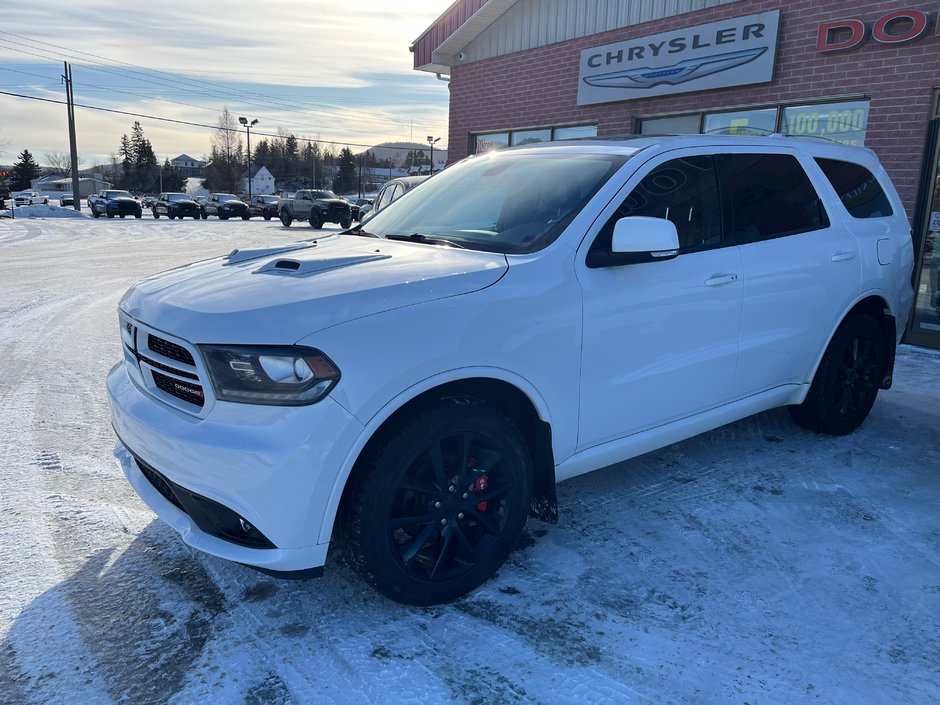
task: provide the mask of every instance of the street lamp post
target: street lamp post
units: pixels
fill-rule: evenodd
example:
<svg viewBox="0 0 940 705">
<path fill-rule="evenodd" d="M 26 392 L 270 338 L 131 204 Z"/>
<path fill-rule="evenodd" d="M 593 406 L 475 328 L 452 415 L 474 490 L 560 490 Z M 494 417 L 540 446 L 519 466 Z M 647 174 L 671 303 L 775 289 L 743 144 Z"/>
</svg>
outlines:
<svg viewBox="0 0 940 705">
<path fill-rule="evenodd" d="M 433 175 L 434 166 L 433 157 L 434 144 L 440 140 L 440 137 L 434 138 L 432 135 L 427 136 L 427 140 L 430 146 L 430 163 L 429 174 Z"/>
<path fill-rule="evenodd" d="M 252 194 L 251 154 L 250 143 L 250 129 L 258 123 L 259 119 L 254 119 L 249 122 L 247 117 L 239 117 L 239 122 L 244 126 L 245 126 L 247 138 L 247 169 L 248 197 L 250 203 Z"/>
</svg>

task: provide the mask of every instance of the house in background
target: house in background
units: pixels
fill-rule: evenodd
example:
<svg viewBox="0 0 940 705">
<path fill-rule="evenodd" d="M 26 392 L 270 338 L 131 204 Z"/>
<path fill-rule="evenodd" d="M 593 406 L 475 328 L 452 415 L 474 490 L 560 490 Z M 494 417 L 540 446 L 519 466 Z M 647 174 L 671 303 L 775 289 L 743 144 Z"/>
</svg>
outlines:
<svg viewBox="0 0 940 705">
<path fill-rule="evenodd" d="M 71 177 L 63 177 L 59 175 L 48 175 L 31 181 L 31 190 L 53 197 L 60 195 L 73 193 L 73 185 Z M 112 184 L 99 178 L 85 177 L 80 177 L 78 198 L 84 198 L 99 191 L 112 188 Z"/>
<path fill-rule="evenodd" d="M 253 195 L 264 194 L 275 194 L 275 181 L 274 177 L 268 169 L 262 165 L 253 165 L 251 168 L 251 187 L 250 191 Z M 247 170 L 240 176 L 239 187 L 239 193 L 244 194 L 249 194 L 248 181 L 248 174 Z"/>
<path fill-rule="evenodd" d="M 204 177 L 207 162 L 196 159 L 187 154 L 182 154 L 170 161 L 171 166 L 178 171 L 185 177 Z"/>
</svg>

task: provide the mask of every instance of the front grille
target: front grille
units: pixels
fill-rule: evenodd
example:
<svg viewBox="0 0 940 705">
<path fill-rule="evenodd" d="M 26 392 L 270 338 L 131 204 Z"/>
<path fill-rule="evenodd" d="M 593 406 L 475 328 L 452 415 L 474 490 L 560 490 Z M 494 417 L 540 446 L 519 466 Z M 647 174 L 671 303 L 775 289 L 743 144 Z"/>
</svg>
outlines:
<svg viewBox="0 0 940 705">
<path fill-rule="evenodd" d="M 205 397 L 204 392 L 201 386 L 180 381 L 156 371 L 157 370 L 150 370 L 155 384 L 159 389 L 168 394 L 182 400 L 199 407 L 202 407 L 205 401 Z"/>
<path fill-rule="evenodd" d="M 198 375 L 169 366 L 156 361 L 138 353 L 137 357 L 139 360 L 156 369 L 189 379 L 197 381 L 199 380 Z M 133 351 L 129 348 L 127 349 L 134 355 Z"/>
<path fill-rule="evenodd" d="M 331 222 L 336 222 L 350 218 L 350 209 L 348 205 L 334 203 L 330 204 L 329 215 Z"/>
<path fill-rule="evenodd" d="M 152 334 L 148 334 L 148 343 L 149 349 L 165 357 L 191 366 L 195 366 L 195 362 L 191 353 L 183 347 Z"/>
</svg>

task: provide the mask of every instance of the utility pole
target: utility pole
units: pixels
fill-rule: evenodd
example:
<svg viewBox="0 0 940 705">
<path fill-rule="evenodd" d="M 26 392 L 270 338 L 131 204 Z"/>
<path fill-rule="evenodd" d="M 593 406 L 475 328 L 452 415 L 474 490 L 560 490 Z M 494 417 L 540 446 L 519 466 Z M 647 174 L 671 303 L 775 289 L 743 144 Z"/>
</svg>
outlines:
<svg viewBox="0 0 940 705">
<path fill-rule="evenodd" d="M 63 77 L 66 85 L 67 97 L 68 126 L 69 130 L 71 170 L 73 195 L 73 206 L 76 211 L 80 211 L 81 207 L 81 197 L 79 183 L 78 162 L 76 136 L 73 85 L 71 67 L 68 62 L 64 62 L 65 75 Z"/>
</svg>

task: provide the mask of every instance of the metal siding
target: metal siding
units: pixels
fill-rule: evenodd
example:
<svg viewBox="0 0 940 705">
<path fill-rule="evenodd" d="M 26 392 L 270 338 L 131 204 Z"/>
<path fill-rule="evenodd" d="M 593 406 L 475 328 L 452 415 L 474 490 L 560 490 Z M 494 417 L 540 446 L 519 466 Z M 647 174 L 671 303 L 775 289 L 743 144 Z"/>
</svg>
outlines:
<svg viewBox="0 0 940 705">
<path fill-rule="evenodd" d="M 739 1 L 737 0 L 521 0 L 463 49 L 468 62 L 500 56 L 623 27 Z"/>
</svg>

